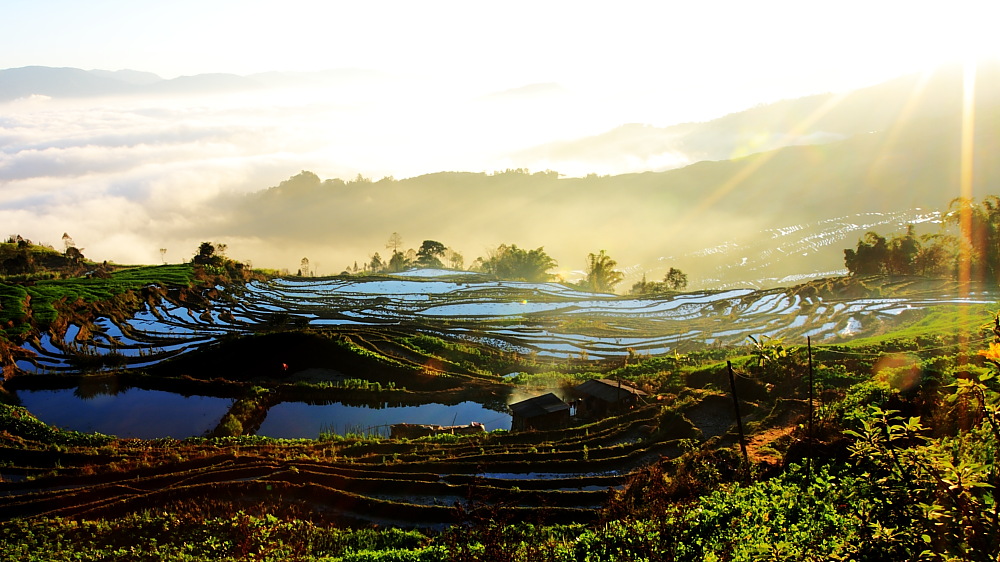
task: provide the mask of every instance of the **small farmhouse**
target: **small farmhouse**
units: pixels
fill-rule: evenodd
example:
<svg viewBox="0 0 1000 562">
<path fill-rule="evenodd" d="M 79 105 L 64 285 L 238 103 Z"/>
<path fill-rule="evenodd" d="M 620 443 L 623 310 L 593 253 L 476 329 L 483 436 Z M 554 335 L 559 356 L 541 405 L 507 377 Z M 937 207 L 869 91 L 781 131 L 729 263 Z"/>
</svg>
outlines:
<svg viewBox="0 0 1000 562">
<path fill-rule="evenodd" d="M 622 413 L 631 409 L 647 395 L 645 392 L 620 382 L 607 379 L 593 379 L 579 385 L 574 389 L 581 398 L 577 403 L 577 416 L 598 419 Z"/>
<path fill-rule="evenodd" d="M 512 413 L 512 431 L 523 431 L 533 429 L 542 430 L 562 428 L 569 424 L 570 416 L 570 407 L 553 393 L 549 393 L 514 403 L 509 406 Z"/>
</svg>

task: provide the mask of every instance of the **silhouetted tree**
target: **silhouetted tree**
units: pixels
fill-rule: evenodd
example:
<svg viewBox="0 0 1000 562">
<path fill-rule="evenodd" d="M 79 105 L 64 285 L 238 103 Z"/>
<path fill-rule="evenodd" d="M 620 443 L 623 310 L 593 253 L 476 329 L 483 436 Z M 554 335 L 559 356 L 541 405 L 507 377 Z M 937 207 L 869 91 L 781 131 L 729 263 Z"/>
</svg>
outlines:
<svg viewBox="0 0 1000 562">
<path fill-rule="evenodd" d="M 372 272 L 378 272 L 382 270 L 385 266 L 380 255 L 377 251 L 372 257 L 370 262 L 369 267 Z"/>
<path fill-rule="evenodd" d="M 959 229 L 959 247 L 968 249 L 960 253 L 969 261 L 970 270 L 974 278 L 994 282 L 1000 282 L 1000 196 L 988 195 L 978 204 L 971 198 L 959 198 L 952 200 L 944 219 L 945 224 L 956 225 Z"/>
<path fill-rule="evenodd" d="M 645 273 L 644 273 L 641 280 L 633 284 L 629 291 L 629 295 L 640 295 L 649 294 L 655 292 L 652 286 L 659 285 L 654 282 L 652 283 L 648 282 Z"/>
<path fill-rule="evenodd" d="M 448 261 L 450 265 L 453 269 L 462 269 L 464 265 L 464 257 L 458 252 L 448 248 L 446 250 L 445 257 Z"/>
<path fill-rule="evenodd" d="M 425 240 L 417 252 L 417 266 L 424 268 L 441 268 L 443 265 L 439 258 L 443 257 L 446 249 L 442 243 L 431 240 Z"/>
<path fill-rule="evenodd" d="M 914 273 L 924 276 L 944 276 L 952 274 L 956 271 L 958 241 L 955 237 L 945 234 L 925 234 L 921 238 L 922 245 L 913 259 L 913 267 Z"/>
<path fill-rule="evenodd" d="M 386 269 L 390 272 L 397 273 L 405 270 L 410 266 L 410 262 L 403 253 L 397 251 L 393 253 Z"/>
<path fill-rule="evenodd" d="M 664 282 L 669 290 L 682 291 L 688 286 L 688 276 L 680 270 L 672 267 L 668 271 L 664 278 Z"/>
<path fill-rule="evenodd" d="M 605 250 L 600 250 L 598 254 L 588 253 L 588 265 L 586 281 L 586 286 L 596 292 L 613 292 L 615 286 L 623 280 L 624 274 L 620 271 L 613 269 L 617 266 L 617 262 L 607 255 Z"/>
<path fill-rule="evenodd" d="M 522 280 L 532 282 L 547 282 L 551 277 L 547 270 L 554 268 L 557 264 L 551 257 L 547 255 L 542 247 L 528 251 L 519 248 L 515 245 L 502 244 L 490 253 L 486 259 L 477 258 L 477 269 L 501 279 L 516 280 Z"/>
<path fill-rule="evenodd" d="M 386 245 L 386 249 L 390 249 L 394 253 L 398 252 L 402 246 L 403 242 L 401 235 L 397 232 L 393 232 L 390 236 Z"/>
<path fill-rule="evenodd" d="M 212 243 L 208 242 L 203 242 L 199 245 L 198 252 L 193 259 L 193 263 L 202 265 L 211 264 L 216 257 L 215 255 L 216 249 Z"/>
<path fill-rule="evenodd" d="M 914 269 L 913 262 L 920 249 L 920 242 L 914 232 L 913 224 L 907 226 L 907 231 L 903 236 L 895 235 L 888 241 L 887 246 L 885 262 L 885 268 L 887 274 L 894 275 L 909 275 L 914 273 Z"/>
<path fill-rule="evenodd" d="M 373 182 L 371 179 L 364 176 L 360 173 L 358 173 L 354 180 L 347 182 L 349 184 L 365 185 L 369 185 Z"/>
<path fill-rule="evenodd" d="M 81 250 L 73 246 L 71 246 L 66 249 L 65 254 L 66 257 L 69 262 L 74 265 L 78 265 L 82 264 L 84 260 L 84 256 Z"/>
<path fill-rule="evenodd" d="M 657 294 L 680 291 L 686 288 L 688 280 L 687 275 L 678 269 L 671 267 L 662 282 L 648 282 L 644 273 L 642 280 L 634 284 L 628 292 L 632 295 L 646 295 Z"/>
<path fill-rule="evenodd" d="M 885 266 L 888 248 L 886 239 L 870 230 L 858 243 L 857 250 L 845 249 L 845 263 L 850 275 L 857 276 L 882 274 L 886 272 Z"/>
</svg>

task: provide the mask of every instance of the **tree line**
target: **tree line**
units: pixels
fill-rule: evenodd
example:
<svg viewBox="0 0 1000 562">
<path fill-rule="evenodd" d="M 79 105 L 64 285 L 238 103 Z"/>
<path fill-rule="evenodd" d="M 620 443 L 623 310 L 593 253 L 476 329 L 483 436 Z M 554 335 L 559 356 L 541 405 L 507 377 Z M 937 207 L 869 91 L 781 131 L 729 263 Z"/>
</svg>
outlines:
<svg viewBox="0 0 1000 562">
<path fill-rule="evenodd" d="M 464 266 L 464 258 L 462 254 L 438 241 L 425 239 L 418 249 L 403 250 L 403 240 L 399 233 L 393 231 L 384 247 L 391 252 L 389 259 L 385 260 L 379 252 L 375 252 L 368 261 L 359 266 L 357 262 L 345 268 L 343 274 L 362 274 L 397 273 L 413 268 L 428 269 L 447 268 L 462 270 Z M 467 270 L 482 273 L 504 280 L 532 282 L 538 283 L 552 281 L 559 277 L 550 271 L 558 267 L 557 261 L 545 252 L 544 247 L 525 249 L 513 244 L 503 243 L 472 262 Z M 603 249 L 587 255 L 585 277 L 574 284 L 578 287 L 595 292 L 610 293 L 624 280 L 624 273 L 617 268 L 617 262 Z M 687 287 L 687 274 L 671 267 L 663 282 L 647 282 L 645 276 L 641 282 L 634 284 L 629 293 L 634 295 L 651 294 L 682 290 Z M 309 276 L 309 259 L 304 257 L 298 275 Z"/>
<path fill-rule="evenodd" d="M 845 264 L 850 276 L 881 275 L 916 275 L 934 277 L 959 277 L 963 270 L 974 280 L 1000 283 L 1000 196 L 988 195 L 980 203 L 970 198 L 953 199 L 944 215 L 939 232 L 917 235 L 913 225 L 908 225 L 904 233 L 896 233 L 887 238 L 873 231 L 867 232 L 858 242 L 856 249 L 844 249 Z"/>
</svg>

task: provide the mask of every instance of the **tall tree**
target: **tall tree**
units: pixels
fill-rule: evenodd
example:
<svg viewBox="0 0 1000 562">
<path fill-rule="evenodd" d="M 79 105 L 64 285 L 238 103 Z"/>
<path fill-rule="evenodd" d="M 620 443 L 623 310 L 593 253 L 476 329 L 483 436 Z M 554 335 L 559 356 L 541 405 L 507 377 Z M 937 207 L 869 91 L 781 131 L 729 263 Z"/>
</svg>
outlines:
<svg viewBox="0 0 1000 562">
<path fill-rule="evenodd" d="M 617 262 L 607 255 L 605 250 L 600 250 L 598 254 L 588 253 L 588 265 L 586 281 L 587 286 L 592 290 L 596 292 L 613 292 L 615 286 L 624 279 L 624 275 L 621 271 L 615 270 Z"/>
<path fill-rule="evenodd" d="M 208 242 L 202 242 L 199 246 L 197 255 L 195 255 L 192 261 L 196 264 L 208 264 L 212 262 L 215 257 L 216 249 L 212 243 Z"/>
<path fill-rule="evenodd" d="M 869 231 L 858 243 L 857 250 L 845 249 L 845 263 L 850 275 L 856 276 L 875 275 L 885 273 L 885 265 L 888 248 L 886 239 L 873 231 Z"/>
<path fill-rule="evenodd" d="M 887 246 L 885 262 L 886 273 L 893 275 L 909 275 L 914 273 L 914 269 L 913 262 L 920 249 L 920 242 L 914 231 L 914 226 L 911 224 L 907 226 L 907 231 L 903 236 L 895 235 L 888 241 Z"/>
<path fill-rule="evenodd" d="M 673 267 L 671 267 L 668 271 L 664 278 L 664 282 L 669 290 L 682 291 L 688 286 L 688 276 L 680 270 Z"/>
<path fill-rule="evenodd" d="M 449 263 L 451 268 L 459 270 L 463 269 L 464 265 L 464 258 L 462 254 L 450 248 L 446 249 L 445 258 Z"/>
<path fill-rule="evenodd" d="M 913 260 L 913 269 L 915 274 L 925 276 L 946 276 L 956 272 L 957 256 L 956 249 L 958 245 L 957 239 L 952 236 L 942 233 L 940 234 L 926 234 L 921 237 L 921 246 Z"/>
<path fill-rule="evenodd" d="M 478 258 L 478 269 L 501 279 L 518 280 L 533 282 L 547 282 L 552 276 L 547 272 L 558 264 L 544 251 L 543 247 L 528 251 L 519 248 L 515 245 L 502 244 L 489 253 L 486 259 Z"/>
<path fill-rule="evenodd" d="M 401 272 L 410 266 L 410 262 L 403 253 L 397 251 L 393 253 L 392 257 L 390 259 L 386 270 L 393 273 Z"/>
<path fill-rule="evenodd" d="M 390 236 L 386 245 L 386 249 L 390 249 L 394 254 L 399 251 L 402 246 L 403 242 L 401 235 L 397 232 L 393 232 Z"/>
<path fill-rule="evenodd" d="M 417 252 L 417 265 L 422 268 L 441 268 L 444 266 L 440 259 L 445 255 L 446 248 L 442 243 L 432 240 L 425 240 Z"/>
<path fill-rule="evenodd" d="M 968 262 L 971 274 L 976 279 L 1000 282 L 1000 197 L 992 194 L 984 198 L 982 202 L 977 204 L 972 198 L 958 198 L 951 201 L 948 211 L 944 217 L 945 223 L 959 226 L 960 247 L 968 250 L 962 250 L 960 258 Z"/>
</svg>

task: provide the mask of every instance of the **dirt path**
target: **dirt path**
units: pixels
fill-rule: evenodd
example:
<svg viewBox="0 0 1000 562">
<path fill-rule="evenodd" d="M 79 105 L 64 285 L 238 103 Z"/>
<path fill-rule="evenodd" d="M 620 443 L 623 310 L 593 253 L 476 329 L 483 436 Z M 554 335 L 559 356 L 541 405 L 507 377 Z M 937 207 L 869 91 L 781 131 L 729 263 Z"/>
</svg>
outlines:
<svg viewBox="0 0 1000 562">
<path fill-rule="evenodd" d="M 796 426 L 794 424 L 786 426 L 771 428 L 754 434 L 749 440 L 747 448 L 749 457 L 752 462 L 757 463 L 780 464 L 782 461 L 782 455 L 779 451 L 784 447 L 771 447 L 775 442 L 790 435 L 794 430 Z"/>
</svg>

